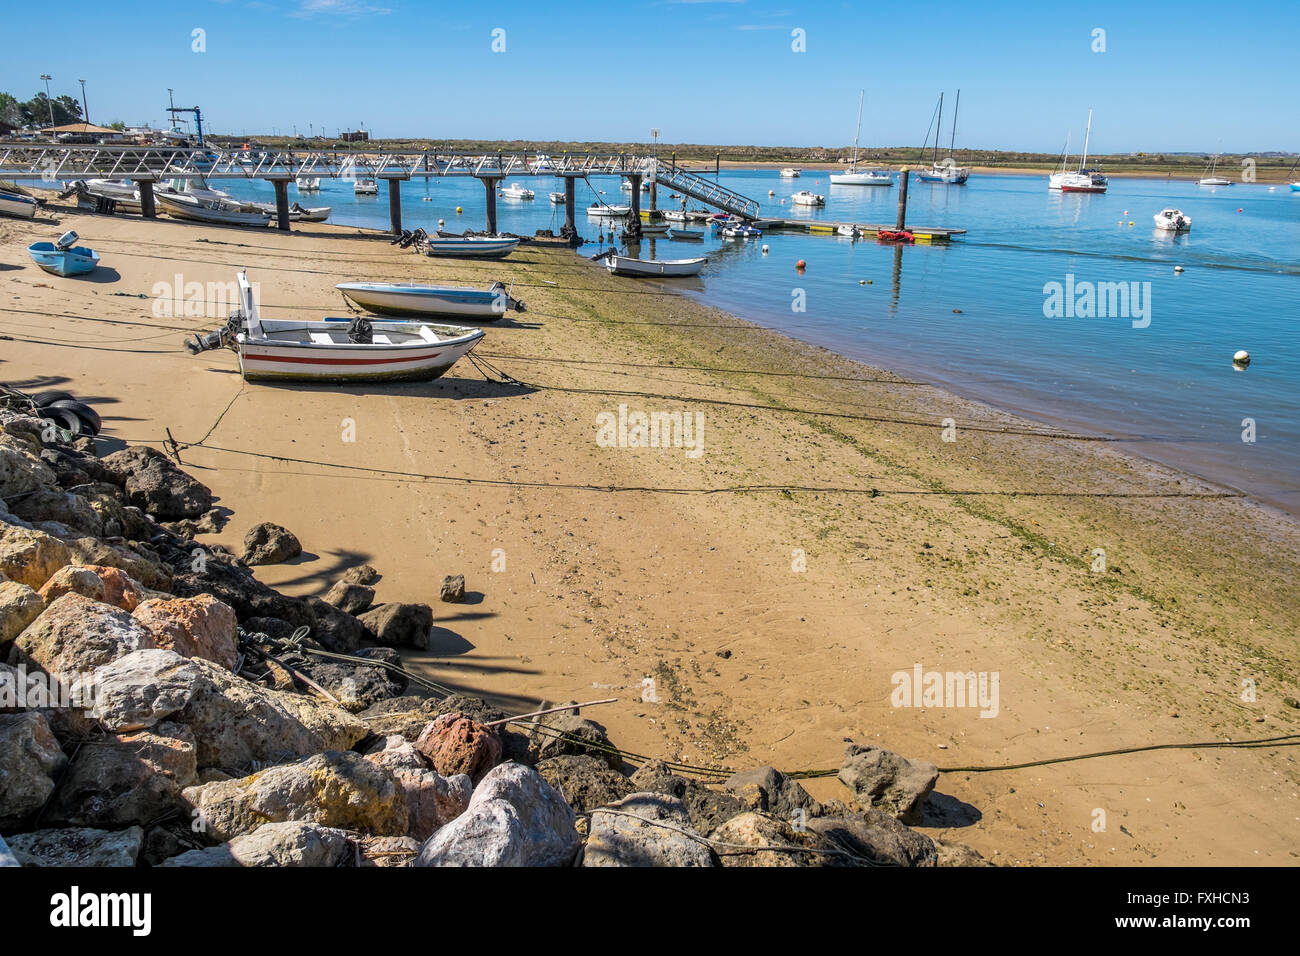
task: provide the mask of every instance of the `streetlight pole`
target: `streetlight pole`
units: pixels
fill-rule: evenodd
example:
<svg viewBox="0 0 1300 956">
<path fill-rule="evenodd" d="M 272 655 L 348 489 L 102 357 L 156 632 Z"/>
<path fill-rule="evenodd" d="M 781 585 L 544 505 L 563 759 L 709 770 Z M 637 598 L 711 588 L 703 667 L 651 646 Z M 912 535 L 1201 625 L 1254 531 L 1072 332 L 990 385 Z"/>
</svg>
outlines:
<svg viewBox="0 0 1300 956">
<path fill-rule="evenodd" d="M 53 77 L 49 74 L 41 74 L 40 79 L 44 81 L 47 95 L 47 105 L 49 109 L 51 130 L 51 137 L 54 138 L 54 128 L 55 124 L 51 98 L 50 97 L 49 82 Z"/>
<path fill-rule="evenodd" d="M 80 78 L 79 83 L 81 84 L 83 104 L 83 122 L 89 125 L 88 108 L 86 98 L 85 88 L 86 80 Z"/>
</svg>

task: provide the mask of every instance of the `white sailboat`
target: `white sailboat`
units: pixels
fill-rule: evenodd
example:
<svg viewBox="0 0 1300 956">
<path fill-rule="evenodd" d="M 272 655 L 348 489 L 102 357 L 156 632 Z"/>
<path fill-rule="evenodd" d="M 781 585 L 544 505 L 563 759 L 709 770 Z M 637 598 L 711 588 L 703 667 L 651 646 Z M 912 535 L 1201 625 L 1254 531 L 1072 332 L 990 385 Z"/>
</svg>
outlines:
<svg viewBox="0 0 1300 956">
<path fill-rule="evenodd" d="M 1205 186 L 1232 186 L 1232 180 L 1222 177 L 1216 176 L 1218 155 L 1217 154 L 1212 157 L 1211 164 L 1207 167 L 1205 176 L 1198 181 L 1198 185 Z"/>
<path fill-rule="evenodd" d="M 941 126 L 943 94 L 941 93 L 939 104 L 939 123 L 936 124 L 934 156 L 930 170 L 918 172 L 918 181 L 926 182 L 965 185 L 970 175 L 970 169 L 957 166 L 951 156 L 955 145 L 955 132 L 960 99 L 960 90 L 958 90 L 953 116 L 952 136 L 950 142 L 949 157 L 942 161 L 938 161 L 938 144 Z"/>
<path fill-rule="evenodd" d="M 1078 170 L 1064 175 L 1060 180 L 1059 188 L 1063 192 L 1102 193 L 1106 192 L 1108 181 L 1100 172 L 1087 169 L 1087 160 L 1090 137 L 1091 121 L 1093 112 L 1090 108 L 1085 137 L 1085 145 Z"/>
<path fill-rule="evenodd" d="M 839 173 L 831 173 L 829 177 L 831 185 L 893 186 L 892 175 L 883 170 L 858 170 L 857 165 L 858 152 L 864 91 L 860 90 L 858 120 L 854 143 L 853 158 L 849 169 Z"/>
</svg>

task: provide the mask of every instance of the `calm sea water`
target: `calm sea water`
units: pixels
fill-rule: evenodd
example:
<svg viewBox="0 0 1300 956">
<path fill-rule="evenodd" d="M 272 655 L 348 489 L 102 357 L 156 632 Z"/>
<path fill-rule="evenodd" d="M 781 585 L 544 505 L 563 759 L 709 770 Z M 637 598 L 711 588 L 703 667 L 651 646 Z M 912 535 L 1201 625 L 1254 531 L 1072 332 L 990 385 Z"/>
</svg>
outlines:
<svg viewBox="0 0 1300 956">
<path fill-rule="evenodd" d="M 1213 189 L 1175 181 L 1113 179 L 1106 195 L 1063 194 L 1047 190 L 1045 176 L 974 176 L 966 187 L 910 183 L 908 223 L 965 228 L 969 234 L 950 243 L 899 248 L 845 238 L 774 233 L 755 240 L 658 241 L 641 247 L 643 257 L 711 256 L 702 278 L 683 286 L 689 295 L 788 334 L 1021 413 L 1092 433 L 1124 437 L 1124 448 L 1223 482 L 1300 515 L 1300 193 L 1251 183 Z M 763 202 L 763 215 L 872 223 L 894 222 L 898 188 L 831 186 L 823 173 L 783 181 L 775 171 L 723 171 L 721 182 Z M 483 188 L 475 179 L 403 184 L 404 226 L 483 229 Z M 1143 314 L 1085 317 L 1045 316 L 1046 285 L 1070 282 L 1080 291 L 1085 283 L 1136 283 Z M 563 211 L 546 200 L 559 181 L 540 177 L 526 182 L 539 196 L 532 202 L 498 200 L 498 227 L 523 234 L 563 225 Z M 387 227 L 387 196 L 356 198 L 346 183 L 324 182 L 321 194 L 298 198 L 306 205 L 332 205 L 332 222 Z M 1154 229 L 1152 215 L 1170 205 L 1193 217 L 1192 231 L 1175 238 Z M 798 188 L 827 195 L 825 209 L 791 208 L 787 197 Z M 238 182 L 227 187 L 239 197 L 270 199 L 269 184 Z M 627 199 L 614 178 L 592 180 L 610 203 Z M 1247 371 L 1234 370 L 1231 355 L 1244 347 L 1254 359 Z M 579 232 L 594 240 L 601 227 L 579 215 Z M 578 183 L 578 206 L 592 202 L 592 189 Z M 1242 441 L 1245 418 L 1254 421 L 1255 442 Z M 661 189 L 660 207 L 676 207 Z"/>
</svg>

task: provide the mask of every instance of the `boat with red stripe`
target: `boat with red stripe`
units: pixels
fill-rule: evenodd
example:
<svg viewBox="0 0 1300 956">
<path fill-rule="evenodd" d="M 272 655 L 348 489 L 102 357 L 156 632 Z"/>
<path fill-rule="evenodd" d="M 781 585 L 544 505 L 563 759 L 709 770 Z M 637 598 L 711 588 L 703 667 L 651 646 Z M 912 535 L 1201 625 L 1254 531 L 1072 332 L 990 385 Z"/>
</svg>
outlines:
<svg viewBox="0 0 1300 956">
<path fill-rule="evenodd" d="M 388 382 L 427 381 L 440 377 L 484 338 L 482 329 L 420 322 L 372 320 L 362 316 L 306 321 L 291 319 L 265 319 L 260 316 L 252 287 L 245 272 L 237 274 L 241 305 L 223 329 L 187 340 L 186 346 L 193 354 L 227 346 L 238 353 L 242 375 L 248 381 Z"/>
</svg>

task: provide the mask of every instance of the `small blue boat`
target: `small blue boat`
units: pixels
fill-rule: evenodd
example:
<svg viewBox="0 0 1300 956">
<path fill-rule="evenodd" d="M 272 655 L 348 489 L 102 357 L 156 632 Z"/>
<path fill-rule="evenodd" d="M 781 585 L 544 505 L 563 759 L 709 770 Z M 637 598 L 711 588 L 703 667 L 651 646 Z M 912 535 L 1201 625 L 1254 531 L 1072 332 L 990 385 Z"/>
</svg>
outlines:
<svg viewBox="0 0 1300 956">
<path fill-rule="evenodd" d="M 47 272 L 64 277 L 86 274 L 94 270 L 99 262 L 99 255 L 87 247 L 74 245 L 78 237 L 75 232 L 64 233 L 57 242 L 37 242 L 28 247 L 29 255 L 38 266 Z"/>
<path fill-rule="evenodd" d="M 1300 182 L 1291 182 L 1290 185 L 1290 190 L 1300 192 Z"/>
</svg>

